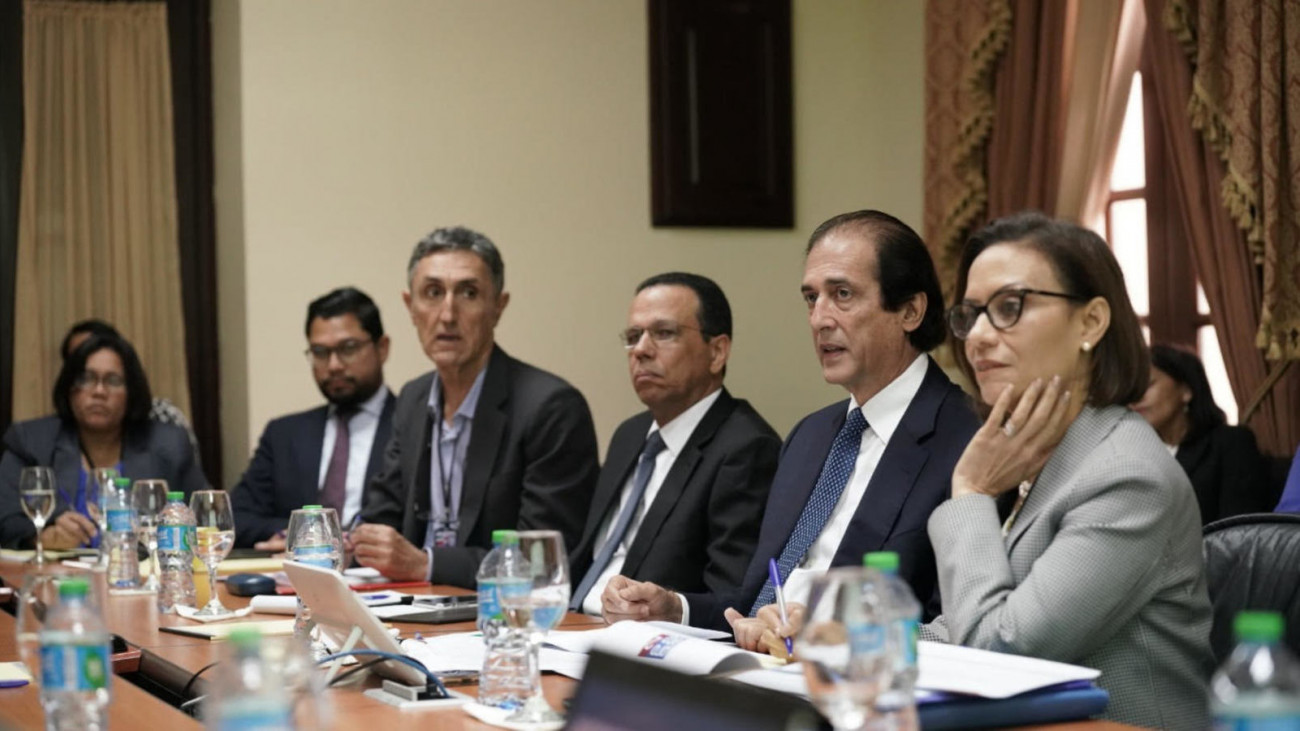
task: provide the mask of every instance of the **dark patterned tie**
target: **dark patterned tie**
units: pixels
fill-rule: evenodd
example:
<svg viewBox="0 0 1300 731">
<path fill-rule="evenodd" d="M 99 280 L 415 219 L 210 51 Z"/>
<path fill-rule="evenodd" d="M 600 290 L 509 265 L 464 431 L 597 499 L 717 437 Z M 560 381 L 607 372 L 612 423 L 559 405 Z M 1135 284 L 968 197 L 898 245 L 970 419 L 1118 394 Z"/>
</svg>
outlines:
<svg viewBox="0 0 1300 731">
<path fill-rule="evenodd" d="M 610 534 L 573 595 L 570 606 L 573 611 L 580 611 L 583 601 L 607 566 L 623 539 L 633 518 L 637 513 L 653 473 L 657 454 L 666 447 L 658 429 L 648 437 L 641 453 L 631 492 Z"/>
<path fill-rule="evenodd" d="M 861 437 L 868 424 L 859 407 L 849 413 L 844 425 L 836 436 L 819 478 L 778 560 L 778 568 L 783 579 L 787 578 L 822 531 L 852 474 L 861 445 Z M 759 609 L 775 601 L 775 589 L 769 577 L 748 615 L 754 617 Z"/>
<path fill-rule="evenodd" d="M 336 437 L 321 493 L 321 504 L 325 507 L 334 508 L 342 521 L 346 497 L 346 487 L 350 446 L 349 421 L 356 412 L 353 408 L 339 408 L 336 413 Z"/>
</svg>

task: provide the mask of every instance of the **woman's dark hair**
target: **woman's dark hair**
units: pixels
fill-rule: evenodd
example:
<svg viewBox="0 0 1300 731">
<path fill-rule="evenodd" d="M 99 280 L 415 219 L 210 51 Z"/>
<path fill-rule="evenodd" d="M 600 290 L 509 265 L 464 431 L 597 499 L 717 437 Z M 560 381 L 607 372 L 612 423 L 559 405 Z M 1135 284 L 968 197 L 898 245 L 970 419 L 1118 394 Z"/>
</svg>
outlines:
<svg viewBox="0 0 1300 731">
<path fill-rule="evenodd" d="M 1107 243 L 1093 231 L 1073 223 L 1052 219 L 1038 212 L 1023 212 L 993 221 L 971 237 L 964 247 L 958 269 L 955 300 L 960 301 L 965 295 L 969 270 L 980 253 L 996 244 L 1014 243 L 1039 252 L 1048 260 L 1065 293 L 1086 299 L 1101 297 L 1108 302 L 1111 313 L 1109 328 L 1092 350 L 1092 371 L 1089 386 L 1089 403 L 1095 406 L 1126 405 L 1140 399 L 1148 386 L 1150 359 L 1138 319 L 1132 307 L 1119 265 Z M 974 373 L 962 347 L 955 345 L 953 351 L 959 367 L 971 381 L 975 382 Z"/>
<path fill-rule="evenodd" d="M 71 355 L 69 346 L 74 337 L 80 334 L 99 335 L 109 335 L 121 338 L 120 332 L 113 326 L 103 320 L 95 319 L 86 319 L 73 324 L 66 333 L 61 343 L 60 350 L 61 358 L 65 360 Z"/>
<path fill-rule="evenodd" d="M 1177 346 L 1158 344 L 1151 347 L 1152 366 L 1190 390 L 1191 398 L 1187 405 L 1189 424 L 1184 441 L 1192 440 L 1212 428 L 1226 423 L 1226 416 L 1214 401 L 1211 389 L 1202 362 L 1196 354 Z"/>
<path fill-rule="evenodd" d="M 129 342 L 119 336 L 104 334 L 93 334 L 65 359 L 54 386 L 53 399 L 56 412 L 65 424 L 75 426 L 76 420 L 71 405 L 71 394 L 77 380 L 85 371 L 87 360 L 95 353 L 104 349 L 113 350 L 119 357 L 123 366 L 127 400 L 122 429 L 128 432 L 148 422 L 152 406 L 152 393 L 144 370 L 134 349 Z"/>
</svg>

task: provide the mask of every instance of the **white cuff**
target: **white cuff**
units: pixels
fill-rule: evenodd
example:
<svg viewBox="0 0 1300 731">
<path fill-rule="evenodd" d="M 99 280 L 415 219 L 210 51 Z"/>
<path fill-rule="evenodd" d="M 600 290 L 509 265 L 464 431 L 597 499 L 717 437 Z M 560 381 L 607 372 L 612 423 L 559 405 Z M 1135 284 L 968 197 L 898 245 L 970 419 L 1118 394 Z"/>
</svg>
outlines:
<svg viewBox="0 0 1300 731">
<path fill-rule="evenodd" d="M 681 606 L 681 617 L 680 624 L 685 625 L 690 625 L 690 610 L 689 603 L 684 595 L 680 593 L 675 593 L 675 595 L 679 601 Z"/>
<path fill-rule="evenodd" d="M 424 549 L 427 555 L 426 581 L 432 582 L 433 577 L 434 557 L 433 550 L 429 547 Z"/>
</svg>

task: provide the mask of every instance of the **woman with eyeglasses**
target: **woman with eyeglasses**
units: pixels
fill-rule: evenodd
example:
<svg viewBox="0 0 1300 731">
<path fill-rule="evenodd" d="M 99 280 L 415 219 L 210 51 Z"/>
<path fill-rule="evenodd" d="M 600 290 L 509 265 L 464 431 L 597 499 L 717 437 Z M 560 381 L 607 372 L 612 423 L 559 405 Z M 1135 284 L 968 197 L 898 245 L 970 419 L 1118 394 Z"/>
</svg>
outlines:
<svg viewBox="0 0 1300 731">
<path fill-rule="evenodd" d="M 189 493 L 207 487 L 185 429 L 149 419 L 152 401 L 149 383 L 133 347 L 125 339 L 107 334 L 93 334 L 65 359 L 52 393 L 56 415 L 11 424 L 3 438 L 3 454 L 0 458 L 0 547 L 27 548 L 34 544 L 35 528 L 20 508 L 19 479 L 23 467 L 40 465 L 54 468 L 57 507 L 42 536 L 45 548 L 64 549 L 93 544 L 97 538 L 97 526 L 90 516 L 88 482 L 96 468 L 114 468 L 119 475 L 133 479 L 157 478 L 167 480 L 170 489 Z"/>
<path fill-rule="evenodd" d="M 997 220 L 968 240 L 959 264 L 956 305 L 947 313 L 959 363 L 991 411 L 954 469 L 950 499 L 934 511 L 927 526 L 937 561 L 943 613 L 923 634 L 957 644 L 1083 665 L 1101 670 L 1097 683 L 1111 694 L 1105 718 L 1141 726 L 1182 729 L 1207 727 L 1206 686 L 1213 663 L 1208 642 L 1211 616 L 1201 551 L 1201 523 L 1195 495 L 1186 476 L 1149 425 L 1126 406 L 1141 397 L 1147 385 L 1149 357 L 1117 263 L 1106 242 L 1086 228 L 1030 213 Z"/>
</svg>

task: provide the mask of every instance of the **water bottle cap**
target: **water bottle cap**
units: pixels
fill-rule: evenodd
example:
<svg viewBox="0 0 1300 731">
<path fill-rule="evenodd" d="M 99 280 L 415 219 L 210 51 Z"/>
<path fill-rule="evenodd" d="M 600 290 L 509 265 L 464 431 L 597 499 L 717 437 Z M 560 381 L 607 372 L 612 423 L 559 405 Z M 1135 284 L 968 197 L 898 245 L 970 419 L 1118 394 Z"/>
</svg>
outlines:
<svg viewBox="0 0 1300 731">
<path fill-rule="evenodd" d="M 518 531 L 501 529 L 493 531 L 492 536 L 492 541 L 494 545 L 516 545 L 518 542 Z"/>
<path fill-rule="evenodd" d="M 1245 611 L 1237 613 L 1234 622 L 1234 631 L 1238 641 L 1276 642 L 1282 635 L 1285 623 L 1281 614 L 1277 612 Z"/>
<path fill-rule="evenodd" d="M 124 477 L 115 477 L 113 480 L 115 486 L 121 488 L 130 487 L 131 482 L 130 478 Z"/>
<path fill-rule="evenodd" d="M 310 511 L 317 510 L 321 510 L 323 506 L 318 504 L 316 505 L 304 505 L 301 509 Z"/>
<path fill-rule="evenodd" d="M 888 551 L 882 551 L 878 552 L 869 552 L 863 556 L 863 566 L 887 572 L 897 572 L 899 567 L 899 556 L 896 552 Z"/>
<path fill-rule="evenodd" d="M 255 648 L 260 645 L 261 635 L 258 629 L 251 627 L 243 627 L 232 630 L 227 636 L 227 640 L 236 647 L 241 648 Z"/>
<path fill-rule="evenodd" d="M 184 493 L 180 491 L 169 491 L 167 494 L 167 500 L 170 502 L 184 502 Z"/>
<path fill-rule="evenodd" d="M 61 599 L 73 597 L 86 597 L 90 586 L 85 578 L 71 578 L 59 582 L 59 595 Z"/>
</svg>

